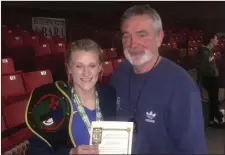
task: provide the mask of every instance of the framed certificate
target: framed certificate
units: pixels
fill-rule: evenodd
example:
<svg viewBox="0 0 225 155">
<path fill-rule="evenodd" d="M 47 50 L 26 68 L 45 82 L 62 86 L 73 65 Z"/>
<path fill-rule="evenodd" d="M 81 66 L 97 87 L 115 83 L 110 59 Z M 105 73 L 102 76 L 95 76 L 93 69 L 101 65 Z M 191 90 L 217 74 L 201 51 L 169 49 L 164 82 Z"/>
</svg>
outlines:
<svg viewBox="0 0 225 155">
<path fill-rule="evenodd" d="M 126 122 L 108 121 L 99 121 L 95 122 L 92 122 L 90 140 L 90 145 L 98 145 L 99 149 L 99 154 L 131 154 L 132 141 L 133 135 L 133 123 L 131 122 Z"/>
</svg>

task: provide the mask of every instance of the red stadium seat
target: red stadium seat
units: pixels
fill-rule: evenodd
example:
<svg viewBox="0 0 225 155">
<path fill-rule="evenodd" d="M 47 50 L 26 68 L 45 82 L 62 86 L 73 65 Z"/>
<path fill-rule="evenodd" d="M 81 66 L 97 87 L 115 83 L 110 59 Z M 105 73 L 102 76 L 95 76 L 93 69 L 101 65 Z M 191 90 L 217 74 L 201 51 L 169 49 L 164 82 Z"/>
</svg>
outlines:
<svg viewBox="0 0 225 155">
<path fill-rule="evenodd" d="M 195 54 L 194 49 L 193 48 L 189 48 L 188 51 L 188 56 L 194 56 Z"/>
<path fill-rule="evenodd" d="M 2 76 L 2 101 L 4 101 L 3 104 L 4 107 L 11 104 L 16 104 L 22 101 L 27 100 L 29 96 L 29 92 L 26 91 L 24 86 L 23 83 L 21 75 L 17 74 L 18 75 L 12 75 Z"/>
<path fill-rule="evenodd" d="M 190 48 L 194 46 L 193 44 L 193 40 L 189 40 L 188 43 L 188 47 Z"/>
<path fill-rule="evenodd" d="M 59 43 L 55 44 L 55 45 L 52 50 L 52 54 L 66 53 L 66 48 L 64 43 Z"/>
<path fill-rule="evenodd" d="M 10 36 L 12 37 L 7 37 L 5 41 L 6 46 L 7 48 L 11 48 L 21 46 L 23 46 L 23 40 L 21 36 Z"/>
<path fill-rule="evenodd" d="M 4 108 L 4 111 L 6 122 L 8 126 L 8 128 L 12 128 L 17 126 L 23 123 L 25 123 L 25 113 L 26 107 L 28 100 L 24 101 L 23 101 L 16 103 L 15 103 L 8 105 Z"/>
<path fill-rule="evenodd" d="M 109 48 L 111 49 L 107 49 L 106 55 L 107 53 L 107 59 L 110 60 L 111 60 L 117 57 L 117 52 L 115 48 Z"/>
<path fill-rule="evenodd" d="M 117 68 L 120 63 L 124 61 L 124 59 L 122 58 L 118 59 L 116 59 L 112 60 L 112 63 L 114 70 Z"/>
<path fill-rule="evenodd" d="M 57 54 L 53 54 L 49 55 L 41 56 L 36 57 L 35 63 L 36 65 L 36 70 L 50 70 L 54 78 L 58 80 L 63 80 L 62 77 L 63 79 L 66 75 L 65 72 L 64 63 L 65 65 L 65 54 L 63 53 L 59 53 Z"/>
<path fill-rule="evenodd" d="M 48 44 L 50 47 L 51 51 L 54 50 L 55 46 L 55 43 L 51 36 L 43 36 L 45 37 L 41 37 L 40 40 L 40 44 Z"/>
<path fill-rule="evenodd" d="M 13 145 L 13 144 L 9 139 L 9 137 L 4 137 L 6 138 L 3 138 L 1 142 L 2 142 L 2 152 L 4 152 L 10 149 Z M 1 131 L 2 133 L 7 130 L 7 128 L 4 120 L 1 116 Z"/>
<path fill-rule="evenodd" d="M 5 117 L 7 127 L 8 129 L 16 127 L 22 123 L 24 123 L 24 118 L 25 110 L 28 99 L 29 94 L 27 94 L 24 86 L 23 83 L 21 75 L 17 74 L 18 75 L 12 75 L 2 76 L 2 94 L 4 102 L 3 109 L 4 107 L 3 114 L 4 119 Z M 30 134 L 29 130 L 26 128 L 24 128 L 15 133 L 11 133 L 8 137 L 4 138 L 3 143 L 5 143 L 4 146 L 5 150 L 9 149 L 13 145 L 14 145 L 18 144 L 27 139 Z"/>
<path fill-rule="evenodd" d="M 26 30 L 21 30 L 23 31 L 19 33 L 22 33 L 19 35 L 23 36 L 21 37 L 24 38 L 28 36 L 30 36 L 30 33 Z"/>
<path fill-rule="evenodd" d="M 167 46 L 168 48 L 172 48 L 172 44 L 170 43 L 168 43 Z"/>
<path fill-rule="evenodd" d="M 14 62 L 13 62 L 12 58 L 6 58 L 2 59 L 2 75 L 18 74 L 19 74 L 23 72 L 22 70 L 18 70 L 16 71 L 14 66 Z"/>
<path fill-rule="evenodd" d="M 175 42 L 173 43 L 172 44 L 172 48 L 177 48 L 177 44 Z"/>
<path fill-rule="evenodd" d="M 107 59 L 107 50 L 105 49 L 103 49 L 102 58 L 103 61 L 106 61 Z"/>
<path fill-rule="evenodd" d="M 50 55 L 51 54 L 51 50 L 49 44 L 40 44 L 42 45 L 37 45 L 35 48 L 35 56 L 39 56 Z"/>
<path fill-rule="evenodd" d="M 16 25 L 16 27 L 13 27 L 12 30 L 13 34 L 17 36 L 21 36 L 29 34 L 29 32 L 25 30 L 23 30 L 23 29 L 20 25 Z"/>
<path fill-rule="evenodd" d="M 162 45 L 161 43 L 161 47 L 167 47 L 167 44 L 163 43 Z"/>
<path fill-rule="evenodd" d="M 27 91 L 29 92 L 34 91 L 32 90 L 40 86 L 45 84 L 52 83 L 53 81 L 52 74 L 50 70 L 43 70 L 41 71 L 37 71 L 25 73 L 22 74 L 24 80 L 25 86 Z"/>
<path fill-rule="evenodd" d="M 112 75 L 113 71 L 113 66 L 111 61 L 104 61 L 103 64 L 103 68 L 104 72 L 103 70 L 103 75 L 106 76 Z"/>
<path fill-rule="evenodd" d="M 21 95 L 25 93 L 26 93 L 26 91 L 23 83 L 22 76 L 19 74 L 12 75 L 14 74 L 10 75 L 8 75 L 2 76 L 2 96 L 6 97 L 11 96 L 16 96 Z"/>
<path fill-rule="evenodd" d="M 4 27 L 4 29 L 2 31 L 2 39 L 5 40 L 8 38 L 10 38 L 14 36 L 12 30 L 7 28 L 8 27 Z"/>
<path fill-rule="evenodd" d="M 49 44 L 49 45 L 53 43 L 54 43 L 54 42 L 51 36 L 44 36 L 40 38 L 40 44 Z"/>
<path fill-rule="evenodd" d="M 5 58 L 3 59 L 2 60 L 2 73 L 3 75 L 6 74 L 14 73 L 15 71 L 14 64 L 12 58 Z"/>
<path fill-rule="evenodd" d="M 107 84 L 108 83 L 113 72 L 113 66 L 111 61 L 105 61 L 102 63 L 103 69 L 103 71 L 101 79 L 101 83 L 103 84 Z"/>
<path fill-rule="evenodd" d="M 52 36 L 53 41 L 56 43 L 64 43 L 65 45 L 66 41 L 65 43 L 65 38 L 60 36 Z"/>
<path fill-rule="evenodd" d="M 38 36 L 34 36 L 26 35 L 27 36 L 23 36 L 24 44 L 26 46 L 30 46 L 35 47 L 39 45 L 39 37 Z"/>
<path fill-rule="evenodd" d="M 8 105 L 4 108 L 4 111 L 6 122 L 8 126 L 8 128 L 14 128 L 20 125 L 25 123 L 25 112 L 28 100 L 29 99 L 24 99 L 26 100 L 20 100 L 20 102 L 15 103 Z M 15 145 L 19 144 L 28 139 L 31 134 L 31 133 L 28 128 L 23 128 L 18 131 L 17 132 L 10 135 L 9 140 L 13 142 L 14 146 Z"/>
</svg>

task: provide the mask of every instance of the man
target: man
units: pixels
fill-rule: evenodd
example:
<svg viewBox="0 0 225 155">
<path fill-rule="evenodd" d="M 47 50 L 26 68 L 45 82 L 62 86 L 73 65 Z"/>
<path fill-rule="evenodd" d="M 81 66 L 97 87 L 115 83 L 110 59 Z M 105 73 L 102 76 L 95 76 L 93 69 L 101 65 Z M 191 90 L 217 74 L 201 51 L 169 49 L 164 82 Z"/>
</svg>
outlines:
<svg viewBox="0 0 225 155">
<path fill-rule="evenodd" d="M 212 127 L 220 127 L 218 128 L 224 127 L 225 123 L 224 124 L 223 115 L 221 111 L 220 113 L 220 102 L 218 98 L 219 96 L 219 91 L 218 78 L 219 74 L 218 69 L 215 62 L 215 58 L 213 53 L 212 50 L 218 43 L 218 39 L 216 35 L 214 34 L 205 37 L 205 45 L 207 46 L 201 46 L 199 49 L 199 59 L 200 57 L 198 72 L 199 78 L 203 87 L 207 90 L 209 98 L 209 126 Z"/>
<path fill-rule="evenodd" d="M 125 56 L 128 60 L 120 64 L 111 79 L 111 85 L 117 90 L 118 98 L 118 119 L 121 121 L 132 121 L 135 125 L 135 131 L 134 135 L 132 153 L 136 154 L 202 154 L 206 153 L 206 146 L 204 134 L 203 116 L 200 93 L 198 88 L 186 71 L 167 59 L 159 56 L 158 49 L 162 43 L 163 37 L 162 23 L 160 17 L 156 11 L 147 5 L 132 6 L 124 13 L 121 20 L 122 42 Z"/>
</svg>

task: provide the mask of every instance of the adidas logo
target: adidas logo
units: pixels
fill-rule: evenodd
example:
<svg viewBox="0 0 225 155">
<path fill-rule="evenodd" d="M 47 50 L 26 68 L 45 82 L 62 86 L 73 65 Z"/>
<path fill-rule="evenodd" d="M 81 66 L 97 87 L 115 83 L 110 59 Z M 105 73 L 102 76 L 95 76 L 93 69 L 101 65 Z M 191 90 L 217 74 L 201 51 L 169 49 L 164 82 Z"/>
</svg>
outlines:
<svg viewBox="0 0 225 155">
<path fill-rule="evenodd" d="M 150 112 L 146 112 L 146 117 L 148 117 L 144 120 L 147 122 L 155 123 L 154 117 L 155 118 L 156 117 L 156 113 L 153 113 L 151 110 Z"/>
</svg>

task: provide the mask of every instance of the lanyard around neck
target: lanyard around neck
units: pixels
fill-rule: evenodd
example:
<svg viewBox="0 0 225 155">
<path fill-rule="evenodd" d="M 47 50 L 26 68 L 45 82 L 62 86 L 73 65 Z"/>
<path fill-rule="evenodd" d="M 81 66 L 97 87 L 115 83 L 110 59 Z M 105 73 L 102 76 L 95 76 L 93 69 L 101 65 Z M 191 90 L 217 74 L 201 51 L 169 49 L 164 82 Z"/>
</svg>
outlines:
<svg viewBox="0 0 225 155">
<path fill-rule="evenodd" d="M 80 99 L 76 92 L 75 91 L 73 87 L 71 90 L 71 92 L 73 101 L 75 104 L 77 108 L 79 115 L 80 113 L 81 118 L 83 121 L 88 130 L 88 131 L 90 135 L 91 125 L 91 124 L 86 112 L 83 106 L 80 101 Z M 97 91 L 95 92 L 96 98 L 96 121 L 100 121 L 104 119 L 103 118 L 100 110 L 99 101 L 98 93 Z"/>
<path fill-rule="evenodd" d="M 147 84 L 149 78 L 147 75 L 143 83 L 142 84 L 141 88 L 138 94 L 137 100 L 134 106 L 133 114 L 131 114 L 131 82 L 132 70 L 133 72 L 132 68 L 131 68 L 129 76 L 129 81 L 128 79 L 129 86 L 128 90 L 129 96 L 128 95 L 129 99 L 128 97 L 129 105 L 129 119 L 130 121 L 134 121 L 136 117 L 137 112 L 139 103 L 141 101 L 139 101 L 142 94 L 142 92 Z M 159 54 L 151 70 L 150 71 L 156 66 L 160 59 L 160 58 Z"/>
</svg>

